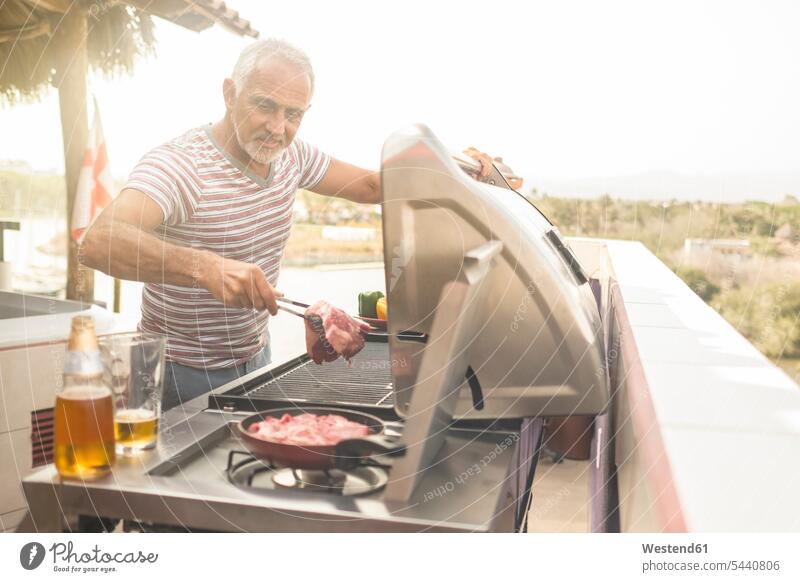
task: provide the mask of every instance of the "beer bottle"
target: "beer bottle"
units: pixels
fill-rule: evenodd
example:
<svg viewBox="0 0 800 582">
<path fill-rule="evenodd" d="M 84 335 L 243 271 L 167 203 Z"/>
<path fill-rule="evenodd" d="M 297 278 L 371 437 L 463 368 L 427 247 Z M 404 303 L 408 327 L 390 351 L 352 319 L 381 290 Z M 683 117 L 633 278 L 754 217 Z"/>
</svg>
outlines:
<svg viewBox="0 0 800 582">
<path fill-rule="evenodd" d="M 90 316 L 74 316 L 72 321 L 65 362 L 62 389 L 57 393 L 55 407 L 54 448 L 54 461 L 59 474 L 64 477 L 87 479 L 103 476 L 109 472 L 115 460 L 115 450 L 112 391 L 103 381 L 103 368 L 93 320 Z"/>
</svg>

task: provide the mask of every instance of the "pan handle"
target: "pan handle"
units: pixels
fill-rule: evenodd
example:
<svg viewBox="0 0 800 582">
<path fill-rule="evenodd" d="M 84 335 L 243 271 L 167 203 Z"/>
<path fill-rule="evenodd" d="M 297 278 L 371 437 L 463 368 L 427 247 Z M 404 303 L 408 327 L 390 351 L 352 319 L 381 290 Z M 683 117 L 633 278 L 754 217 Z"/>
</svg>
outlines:
<svg viewBox="0 0 800 582">
<path fill-rule="evenodd" d="M 341 441 L 336 445 L 335 452 L 335 459 L 336 467 L 342 470 L 348 470 L 352 469 L 360 464 L 363 458 L 375 454 L 379 454 L 391 456 L 401 456 L 405 454 L 406 450 L 405 444 L 398 440 L 379 435 L 373 435 L 361 438 L 349 439 Z"/>
</svg>

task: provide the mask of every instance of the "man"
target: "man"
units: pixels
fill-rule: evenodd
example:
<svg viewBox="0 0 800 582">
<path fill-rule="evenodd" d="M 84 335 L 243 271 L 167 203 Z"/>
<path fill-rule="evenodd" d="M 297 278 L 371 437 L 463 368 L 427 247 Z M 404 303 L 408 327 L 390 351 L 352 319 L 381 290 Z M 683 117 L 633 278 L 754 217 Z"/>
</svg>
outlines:
<svg viewBox="0 0 800 582">
<path fill-rule="evenodd" d="M 82 263 L 115 277 L 144 282 L 140 331 L 167 335 L 167 361 L 163 407 L 164 411 L 269 363 L 270 355 L 266 333 L 268 314 L 277 314 L 276 297 L 283 295 L 275 289 L 281 257 L 291 229 L 294 197 L 298 188 L 362 203 L 380 203 L 380 174 L 344 163 L 295 138 L 314 91 L 314 73 L 306 54 L 285 42 L 271 38 L 248 46 L 239 57 L 231 77 L 222 83 L 226 115 L 214 124 L 196 128 L 148 153 L 134 169 L 124 189 L 88 230 L 81 249 Z M 489 175 L 492 160 L 484 154 L 474 155 L 481 163 L 481 179 Z"/>
</svg>

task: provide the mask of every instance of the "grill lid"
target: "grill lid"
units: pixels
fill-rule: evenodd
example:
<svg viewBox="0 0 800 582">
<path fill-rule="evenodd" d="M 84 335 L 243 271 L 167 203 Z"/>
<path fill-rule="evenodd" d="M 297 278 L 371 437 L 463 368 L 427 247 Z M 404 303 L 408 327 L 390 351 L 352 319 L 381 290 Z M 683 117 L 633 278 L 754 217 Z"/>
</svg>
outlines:
<svg viewBox="0 0 800 582">
<path fill-rule="evenodd" d="M 473 406 L 473 394 L 464 380 L 453 413 L 460 418 L 515 418 L 548 415 L 596 414 L 606 407 L 609 395 L 599 312 L 581 265 L 550 222 L 527 199 L 505 186 L 479 183 L 462 171 L 428 127 L 415 125 L 394 133 L 385 143 L 382 156 L 383 226 L 386 286 L 390 313 L 389 321 L 391 360 L 407 362 L 405 368 L 392 367 L 396 410 L 400 416 L 408 416 L 415 385 L 426 382 L 419 376 L 425 354 L 433 355 L 438 338 L 431 335 L 437 308 L 453 282 L 465 276 L 465 256 L 495 240 L 501 246 L 468 309 L 475 316 L 474 333 L 458 348 L 482 388 L 484 404 L 480 411 Z M 426 344 L 406 340 L 394 335 L 408 330 L 428 335 Z M 452 362 L 440 361 L 437 366 L 449 366 Z"/>
</svg>

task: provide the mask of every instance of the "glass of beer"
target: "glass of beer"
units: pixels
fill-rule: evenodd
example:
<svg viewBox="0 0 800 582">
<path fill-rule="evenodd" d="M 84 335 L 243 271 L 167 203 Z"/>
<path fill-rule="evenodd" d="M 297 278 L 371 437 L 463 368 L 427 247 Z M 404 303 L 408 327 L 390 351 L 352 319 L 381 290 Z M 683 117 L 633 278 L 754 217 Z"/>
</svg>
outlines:
<svg viewBox="0 0 800 582">
<path fill-rule="evenodd" d="M 111 388 L 114 401 L 114 426 L 117 454 L 130 455 L 155 447 L 157 440 L 163 385 L 165 346 L 165 337 L 139 333 L 125 333 L 100 337 L 100 348 L 104 371 L 104 378 Z"/>
</svg>

